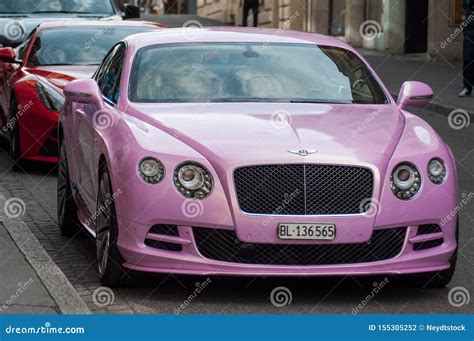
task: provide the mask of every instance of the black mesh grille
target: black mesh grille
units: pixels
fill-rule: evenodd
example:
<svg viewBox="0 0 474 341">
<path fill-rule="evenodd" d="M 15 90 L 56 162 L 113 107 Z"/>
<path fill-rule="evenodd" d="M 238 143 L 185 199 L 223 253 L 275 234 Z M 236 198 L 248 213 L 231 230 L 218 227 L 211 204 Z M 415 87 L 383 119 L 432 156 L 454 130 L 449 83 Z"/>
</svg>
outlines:
<svg viewBox="0 0 474 341">
<path fill-rule="evenodd" d="M 154 240 L 150 239 L 145 239 L 145 245 L 155 248 L 169 251 L 173 251 L 177 252 L 182 251 L 182 245 L 178 244 L 161 241 Z"/>
<path fill-rule="evenodd" d="M 160 225 L 155 225 L 150 229 L 149 233 L 159 234 L 163 235 L 172 236 L 179 236 L 178 228 L 176 225 L 158 224 Z"/>
<path fill-rule="evenodd" d="M 373 189 L 373 173 L 369 169 L 357 167 L 321 165 L 268 165 L 239 168 L 235 171 L 234 178 L 240 208 L 244 212 L 254 214 L 301 215 L 333 215 L 365 213 L 369 210 Z"/>
<path fill-rule="evenodd" d="M 400 228 L 375 231 L 369 242 L 360 244 L 329 244 L 311 245 L 267 244 L 250 244 L 239 241 L 234 231 L 200 228 L 194 228 L 194 235 L 198 249 L 202 256 L 211 259 L 225 262 L 251 264 L 272 265 L 328 265 L 343 264 L 366 263 L 390 259 L 396 256 L 402 251 L 406 233 L 406 227 Z"/>
<path fill-rule="evenodd" d="M 418 228 L 417 236 L 418 235 L 422 235 L 439 233 L 442 232 L 440 226 L 435 224 L 431 224 L 427 225 L 420 225 Z"/>
<path fill-rule="evenodd" d="M 442 245 L 444 241 L 444 239 L 437 239 L 430 241 L 422 242 L 414 244 L 414 250 L 416 251 L 420 251 L 429 249 L 437 247 Z"/>
</svg>

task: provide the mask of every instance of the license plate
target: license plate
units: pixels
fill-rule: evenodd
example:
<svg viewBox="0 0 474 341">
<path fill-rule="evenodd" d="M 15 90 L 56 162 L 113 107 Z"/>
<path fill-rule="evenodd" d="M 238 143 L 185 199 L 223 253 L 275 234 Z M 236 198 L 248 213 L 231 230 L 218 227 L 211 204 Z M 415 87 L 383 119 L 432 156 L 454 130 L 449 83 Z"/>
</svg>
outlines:
<svg viewBox="0 0 474 341">
<path fill-rule="evenodd" d="M 333 224 L 279 224 L 278 231 L 278 235 L 280 239 L 289 240 L 334 240 L 336 236 L 336 226 Z"/>
</svg>

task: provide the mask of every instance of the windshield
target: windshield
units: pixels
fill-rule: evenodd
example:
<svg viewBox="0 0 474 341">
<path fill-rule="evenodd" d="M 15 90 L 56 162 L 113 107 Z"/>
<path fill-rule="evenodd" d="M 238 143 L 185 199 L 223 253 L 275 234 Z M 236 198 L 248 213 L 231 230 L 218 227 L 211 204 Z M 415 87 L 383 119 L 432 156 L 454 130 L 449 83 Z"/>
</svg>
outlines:
<svg viewBox="0 0 474 341">
<path fill-rule="evenodd" d="M 42 13 L 71 13 L 96 14 L 113 15 L 114 11 L 111 0 L 0 0 L 0 14 L 19 14 Z"/>
<path fill-rule="evenodd" d="M 100 64 L 107 53 L 113 46 L 127 36 L 134 33 L 147 31 L 154 28 L 148 27 L 116 27 L 105 25 L 101 26 L 73 27 L 53 29 L 48 29 L 41 31 L 34 44 L 28 62 L 28 66 L 69 65 L 96 65 Z"/>
<path fill-rule="evenodd" d="M 179 44 L 151 46 L 140 50 L 135 58 L 130 85 L 130 99 L 134 102 L 268 102 L 385 104 L 387 99 L 383 91 L 371 73 L 358 57 L 350 51 L 333 47 L 325 47 L 307 44 L 217 43 L 200 44 Z"/>
</svg>

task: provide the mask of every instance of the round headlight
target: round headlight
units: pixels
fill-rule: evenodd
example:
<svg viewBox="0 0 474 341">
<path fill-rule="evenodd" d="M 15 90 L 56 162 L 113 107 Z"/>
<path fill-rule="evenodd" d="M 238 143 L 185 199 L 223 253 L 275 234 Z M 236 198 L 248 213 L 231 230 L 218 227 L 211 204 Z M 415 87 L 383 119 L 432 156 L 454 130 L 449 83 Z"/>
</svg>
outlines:
<svg viewBox="0 0 474 341">
<path fill-rule="evenodd" d="M 138 168 L 139 174 L 143 181 L 152 184 L 156 184 L 160 182 L 164 176 L 165 172 L 163 164 L 158 160 L 152 157 L 148 157 L 140 161 Z"/>
<path fill-rule="evenodd" d="M 444 163 L 441 159 L 435 158 L 429 162 L 428 167 L 428 172 L 430 180 L 435 184 L 441 184 L 445 179 L 447 173 L 445 164 Z"/>
<path fill-rule="evenodd" d="M 185 163 L 177 167 L 174 173 L 174 184 L 180 193 L 187 198 L 203 199 L 211 193 L 213 186 L 212 178 L 209 172 L 202 166 L 196 163 Z"/>
<path fill-rule="evenodd" d="M 417 194 L 421 187 L 421 176 L 417 168 L 413 164 L 409 163 L 404 163 L 397 166 L 393 172 L 391 178 L 391 187 L 394 194 L 400 199 L 404 200 L 408 200 L 412 198 Z"/>
</svg>

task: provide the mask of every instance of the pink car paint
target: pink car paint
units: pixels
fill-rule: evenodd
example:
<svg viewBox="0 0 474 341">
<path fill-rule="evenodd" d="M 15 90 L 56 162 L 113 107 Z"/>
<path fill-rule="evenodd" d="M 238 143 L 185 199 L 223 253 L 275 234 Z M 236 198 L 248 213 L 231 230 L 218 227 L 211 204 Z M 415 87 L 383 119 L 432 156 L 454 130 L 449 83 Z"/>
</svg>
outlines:
<svg viewBox="0 0 474 341">
<path fill-rule="evenodd" d="M 112 187 L 117 196 L 115 200 L 119 227 L 119 248 L 127 268 L 147 272 L 206 275 L 318 276 L 331 275 L 408 274 L 446 270 L 450 267 L 450 258 L 456 250 L 456 219 L 446 220 L 457 206 L 457 182 L 454 158 L 449 148 L 425 121 L 405 110 L 408 105 L 426 105 L 433 93 L 428 86 L 415 82 L 404 83 L 398 104 L 388 95 L 390 102 L 384 105 L 253 103 L 211 103 L 201 106 L 195 103 L 161 103 L 147 104 L 130 102 L 127 96 L 121 95 L 115 108 L 102 100 L 100 90 L 93 80 L 72 81 L 64 88 L 68 99 L 61 115 L 61 125 L 69 155 L 71 181 L 78 184 L 81 199 L 76 195 L 80 218 L 87 225 L 87 217 L 96 209 L 99 159 L 104 157 L 110 170 Z M 363 214 L 312 216 L 255 215 L 243 213 L 239 207 L 234 180 L 234 171 L 243 166 L 305 164 L 355 166 L 371 169 L 374 181 L 372 200 L 373 209 Z M 389 259 L 371 262 L 313 265 L 276 265 L 227 262 L 204 257 L 197 247 L 194 227 L 234 231 L 239 243 L 274 245 L 315 245 L 366 244 L 376 231 L 407 227 L 401 251 Z M 246 42 L 315 44 L 348 49 L 364 60 L 354 49 L 337 39 L 299 32 L 229 28 L 204 29 L 192 42 Z M 214 180 L 214 189 L 208 197 L 200 201 L 185 199 L 172 184 L 175 167 L 186 161 L 196 162 L 208 169 Z M 191 42 L 181 29 L 133 35 L 127 38 L 127 53 L 119 94 L 127 94 L 132 64 L 137 50 L 150 45 Z M 276 232 L 279 223 L 328 223 L 337 225 L 337 237 L 332 241 L 281 241 Z M 419 169 L 422 179 L 422 188 L 413 200 L 402 201 L 391 192 L 390 181 L 392 172 L 401 162 L 410 162 Z M 166 171 L 164 178 L 158 185 L 146 184 L 137 174 L 138 162 L 149 155 L 162 161 Z M 447 169 L 447 178 L 438 186 L 428 179 L 428 162 L 434 158 L 443 159 Z M 292 120 L 287 126 L 276 129 L 272 126 L 272 113 L 279 110 L 290 113 Z M 157 224 L 178 225 L 179 237 L 150 233 L 150 228 Z M 181 245 L 181 252 L 162 250 L 145 245 L 146 238 Z M 444 239 L 441 245 L 423 250 L 415 250 L 413 245 L 440 238 Z M 418 235 L 418 226 L 427 224 L 439 225 L 440 231 L 433 234 Z M 303 156 L 287 152 L 303 148 L 315 150 L 311 155 Z M 95 113 L 105 111 L 108 121 L 105 127 Z M 91 95 L 81 100 L 77 95 L 82 93 Z M 197 112 L 199 117 L 193 120 L 190 115 Z M 375 75 L 385 92 L 390 93 Z"/>
</svg>

